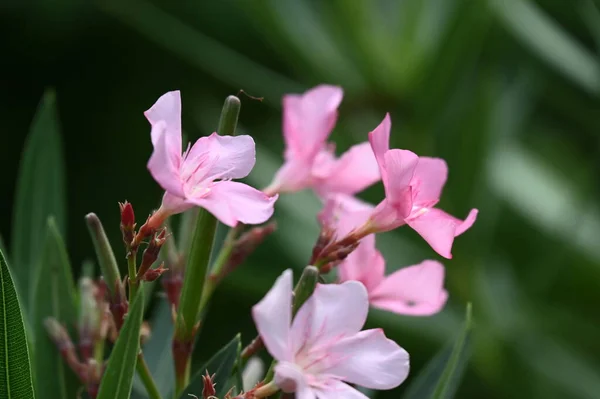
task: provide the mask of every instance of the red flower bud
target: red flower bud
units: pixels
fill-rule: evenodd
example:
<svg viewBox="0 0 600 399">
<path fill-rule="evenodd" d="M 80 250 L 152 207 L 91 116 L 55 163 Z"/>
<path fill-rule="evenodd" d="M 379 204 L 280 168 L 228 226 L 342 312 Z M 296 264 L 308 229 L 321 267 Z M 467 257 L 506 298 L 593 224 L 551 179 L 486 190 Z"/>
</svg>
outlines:
<svg viewBox="0 0 600 399">
<path fill-rule="evenodd" d="M 138 279 L 142 278 L 158 258 L 159 253 L 161 248 L 166 240 L 166 228 L 163 228 L 154 234 L 143 254 L 142 258 L 142 262 L 138 270 L 136 278 Z"/>
<path fill-rule="evenodd" d="M 164 263 L 157 268 L 148 270 L 147 270 L 143 276 L 142 275 L 141 280 L 149 282 L 155 281 L 157 279 L 165 272 L 169 269 L 163 267 Z"/>
<path fill-rule="evenodd" d="M 215 385 L 213 381 L 216 374 L 211 375 L 210 376 L 206 370 L 206 374 L 202 376 L 203 382 L 203 392 L 202 390 L 203 399 L 210 399 L 216 396 L 216 394 Z"/>
<path fill-rule="evenodd" d="M 135 217 L 132 205 L 126 201 L 123 203 L 119 203 L 120 210 L 121 214 L 121 222 L 120 226 L 125 246 L 129 249 L 134 238 L 135 234 Z"/>
</svg>

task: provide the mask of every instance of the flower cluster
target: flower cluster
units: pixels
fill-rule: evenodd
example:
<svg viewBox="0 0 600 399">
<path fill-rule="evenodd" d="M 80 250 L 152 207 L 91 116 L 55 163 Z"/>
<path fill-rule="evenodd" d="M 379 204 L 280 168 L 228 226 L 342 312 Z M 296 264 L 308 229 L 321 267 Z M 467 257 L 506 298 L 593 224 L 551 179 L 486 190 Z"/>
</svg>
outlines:
<svg viewBox="0 0 600 399">
<path fill-rule="evenodd" d="M 381 390 L 393 389 L 403 383 L 410 371 L 409 353 L 378 329 L 363 330 L 370 306 L 403 315 L 426 316 L 440 312 L 449 297 L 444 287 L 445 266 L 432 259 L 386 274 L 385 260 L 376 247 L 376 235 L 408 224 L 441 256 L 450 259 L 454 238 L 472 227 L 478 212 L 474 208 L 463 221 L 436 208 L 449 172 L 446 163 L 438 158 L 420 157 L 408 150 L 390 149 L 391 120 L 389 115 L 367 136 L 369 140 L 354 146 L 338 157 L 333 143 L 327 141 L 335 126 L 344 91 L 337 86 L 321 85 L 301 94 L 290 94 L 283 97 L 283 135 L 286 146 L 283 164 L 268 187 L 262 190 L 231 180 L 245 178 L 255 165 L 255 143 L 249 135 L 234 136 L 240 102 L 231 95 L 226 101 L 218 131 L 182 148 L 181 99 L 178 90 L 164 94 L 144 114 L 151 125 L 150 138 L 154 148 L 146 167 L 164 192 L 161 205 L 138 229 L 132 204 L 120 203 L 121 219 L 120 228 L 126 255 L 128 274 L 122 279 L 114 253 L 98 217 L 94 213 L 86 216 L 104 278 L 98 282 L 82 280 L 78 352 L 64 327 L 56 319 L 47 319 L 47 329 L 66 362 L 77 373 L 91 397 L 102 391 L 101 379 L 105 373 L 104 340 L 115 340 L 135 322 L 133 307 L 141 314 L 140 302 L 132 299 L 143 295 L 143 285 L 161 278 L 174 325 L 171 345 L 175 372 L 175 397 L 189 393 L 190 381 L 191 353 L 208 303 L 217 286 L 249 257 L 258 245 L 276 230 L 277 223 L 271 220 L 278 195 L 312 188 L 324 206 L 316 217 L 322 225 L 311 258 L 294 288 L 292 270 L 285 270 L 264 298 L 251 309 L 259 335 L 239 355 L 244 361 L 264 347 L 273 358 L 272 372 L 253 386 L 222 391 L 215 379 L 228 380 L 232 370 L 201 370 L 197 381 L 205 389 L 192 392 L 206 399 L 256 399 L 269 397 L 281 391 L 302 399 L 367 398 L 352 385 Z M 134 360 L 151 399 L 161 398 L 140 350 Z M 386 197 L 376 205 L 367 204 L 355 196 L 382 180 Z M 230 228 L 216 256 L 212 256 L 217 220 Z M 168 218 L 182 212 L 180 245 L 176 245 Z M 326 285 L 322 275 L 337 269 L 337 281 Z M 141 343 L 149 330 L 143 327 L 141 315 L 134 336 L 139 333 Z M 144 247 L 140 260 L 136 255 Z"/>
</svg>

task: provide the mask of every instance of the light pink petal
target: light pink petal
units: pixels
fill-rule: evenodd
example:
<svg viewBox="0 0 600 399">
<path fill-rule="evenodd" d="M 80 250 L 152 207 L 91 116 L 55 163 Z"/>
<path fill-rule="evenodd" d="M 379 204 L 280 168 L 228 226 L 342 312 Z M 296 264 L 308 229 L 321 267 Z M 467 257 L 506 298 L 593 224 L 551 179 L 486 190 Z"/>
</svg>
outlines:
<svg viewBox="0 0 600 399">
<path fill-rule="evenodd" d="M 181 213 L 194 207 L 196 207 L 196 204 L 192 203 L 185 199 L 171 194 L 167 191 L 163 196 L 161 207 L 170 214 L 176 214 Z"/>
<path fill-rule="evenodd" d="M 403 218 L 407 217 L 410 213 L 413 204 L 412 197 L 412 188 L 410 185 L 416 168 L 420 158 L 415 154 L 407 150 L 393 149 L 386 152 L 384 156 L 385 167 L 387 175 L 383 182 L 387 198 L 400 213 Z M 409 197 L 406 193 L 411 193 Z"/>
<path fill-rule="evenodd" d="M 275 367 L 275 371 L 274 380 L 276 385 L 285 393 L 295 393 L 295 397 L 298 399 L 314 399 L 316 398 L 315 394 L 309 385 L 302 369 L 296 365 L 290 362 L 279 362 Z"/>
<path fill-rule="evenodd" d="M 233 227 L 239 222 L 246 224 L 259 224 L 265 222 L 272 216 L 274 209 L 274 204 L 278 197 L 277 195 L 270 197 L 262 192 L 242 183 L 230 181 L 220 181 L 211 185 L 207 193 L 201 190 L 198 197 L 188 197 L 189 201 L 208 210 L 223 223 L 229 226 Z"/>
<path fill-rule="evenodd" d="M 368 397 L 359 391 L 352 387 L 338 380 L 333 379 L 328 381 L 326 387 L 317 390 L 317 395 L 319 399 L 341 399 L 339 398 L 348 399 L 369 399 Z"/>
<path fill-rule="evenodd" d="M 444 288 L 444 267 L 439 261 L 427 260 L 419 264 L 403 268 L 384 278 L 376 288 L 369 292 L 371 305 L 378 308 L 405 315 L 426 316 L 434 314 L 440 311 L 446 303 L 448 294 Z"/>
<path fill-rule="evenodd" d="M 371 145 L 372 149 L 380 168 L 382 177 L 385 173 L 384 162 L 384 154 L 389 150 L 389 146 L 391 126 L 391 119 L 389 113 L 386 114 L 383 120 L 374 130 L 369 133 L 369 141 Z"/>
<path fill-rule="evenodd" d="M 291 159 L 284 162 L 282 166 L 277 172 L 272 183 L 264 191 L 268 193 L 277 193 L 294 192 L 302 190 L 310 186 L 311 182 L 311 164 L 301 159 Z"/>
<path fill-rule="evenodd" d="M 329 170 L 318 183 L 317 190 L 321 196 L 331 193 L 355 194 L 361 191 L 375 183 L 381 179 L 378 163 L 375 158 L 369 143 L 365 142 L 352 147 L 337 160 L 330 163 Z"/>
<path fill-rule="evenodd" d="M 261 301 L 252 308 L 252 315 L 258 331 L 267 349 L 272 356 L 279 361 L 291 361 L 293 356 L 289 342 L 290 334 L 292 294 L 292 289 L 293 277 L 292 272 L 289 268 L 276 280 L 273 286 Z"/>
<path fill-rule="evenodd" d="M 338 237 L 342 237 L 362 225 L 367 221 L 373 210 L 373 206 L 352 196 L 341 194 L 328 195 L 325 200 L 324 208 L 319 212 L 318 217 L 319 222 L 323 226 L 327 225 L 336 229 L 336 233 Z"/>
<path fill-rule="evenodd" d="M 462 233 L 474 223 L 477 214 L 477 210 L 472 210 L 467 218 L 464 222 L 452 216 L 441 210 L 434 208 L 429 209 L 422 209 L 421 214 L 413 218 L 407 219 L 407 224 L 423 237 L 428 244 L 439 254 L 444 257 L 450 259 L 452 258 L 451 251 L 452 245 L 455 237 Z"/>
<path fill-rule="evenodd" d="M 182 178 L 190 184 L 201 184 L 205 179 L 211 181 L 215 179 L 233 179 L 242 178 L 248 175 L 254 166 L 255 162 L 255 144 L 253 139 L 249 135 L 233 136 L 220 136 L 216 132 L 207 137 L 202 137 L 196 141 L 188 153 L 183 163 L 182 172 Z"/>
<path fill-rule="evenodd" d="M 341 377 L 344 381 L 362 386 L 367 388 L 385 390 L 397 387 L 405 380 L 409 372 L 409 354 L 397 344 L 385 336 L 382 329 L 373 329 L 359 332 L 353 336 L 341 340 L 332 347 L 330 352 L 334 356 L 340 356 L 341 360 L 326 371 L 329 373 Z"/>
<path fill-rule="evenodd" d="M 181 106 L 180 91 L 171 91 L 161 96 L 151 108 L 144 112 L 147 119 L 153 126 L 161 121 L 165 123 L 169 135 L 175 136 L 179 137 L 179 145 L 177 148 L 181 154 Z M 155 146 L 159 139 L 159 132 L 153 130 L 151 134 L 152 142 Z"/>
<path fill-rule="evenodd" d="M 181 159 L 181 149 L 174 148 L 175 143 L 169 140 L 166 130 L 166 126 L 164 122 L 159 122 L 152 127 L 153 132 L 157 132 L 158 139 L 156 143 L 152 154 L 148 162 L 147 167 L 153 177 L 163 189 L 172 194 L 179 197 L 184 198 L 183 185 L 179 173 L 179 166 Z"/>
<path fill-rule="evenodd" d="M 430 207 L 436 204 L 439 200 L 443 188 L 446 182 L 448 174 L 448 170 L 446 162 L 442 159 L 425 157 L 420 157 L 418 164 L 415 170 L 413 180 L 411 184 L 413 187 L 414 202 L 422 206 Z"/>
<path fill-rule="evenodd" d="M 338 267 L 339 278 L 341 282 L 353 280 L 359 281 L 365 285 L 370 296 L 371 290 L 375 289 L 380 284 L 384 277 L 385 269 L 385 261 L 382 255 L 375 247 L 375 235 L 372 234 L 365 237 L 361 240 L 359 245 Z"/>
<path fill-rule="evenodd" d="M 369 220 L 374 232 L 384 232 L 392 230 L 405 224 L 405 221 L 401 213 L 406 211 L 403 209 L 398 210 L 388 199 L 384 199 L 381 203 L 379 203 L 371 213 Z M 405 193 L 406 199 L 404 203 L 410 202 L 411 193 L 410 189 Z"/>
<path fill-rule="evenodd" d="M 339 87 L 327 85 L 320 85 L 300 95 L 292 94 L 283 97 L 283 130 L 286 143 L 286 159 L 297 158 L 312 159 L 324 145 L 327 138 L 333 129 L 337 119 L 337 110 L 343 96 L 343 91 Z"/>
<path fill-rule="evenodd" d="M 291 342 L 295 352 L 303 346 L 311 346 L 320 344 L 327 344 L 334 337 L 353 335 L 359 331 L 365 323 L 368 311 L 368 297 L 366 289 L 360 282 L 351 281 L 338 285 L 330 284 L 326 285 L 318 284 L 313 294 L 300 309 L 293 321 L 291 335 Z"/>
</svg>

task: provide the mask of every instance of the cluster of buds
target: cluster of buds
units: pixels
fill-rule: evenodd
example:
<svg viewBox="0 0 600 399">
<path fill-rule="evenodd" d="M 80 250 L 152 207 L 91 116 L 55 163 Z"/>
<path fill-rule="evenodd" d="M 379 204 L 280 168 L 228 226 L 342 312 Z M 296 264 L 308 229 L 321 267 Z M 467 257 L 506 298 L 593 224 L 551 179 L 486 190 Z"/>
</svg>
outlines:
<svg viewBox="0 0 600 399">
<path fill-rule="evenodd" d="M 161 249 L 167 238 L 167 229 L 163 227 L 163 228 L 155 232 L 149 242 L 147 247 L 144 251 L 142 257 L 142 261 L 137 272 L 136 279 L 144 281 L 154 281 L 164 273 L 168 269 L 164 268 L 164 263 L 162 263 L 156 268 L 152 269 L 151 267 L 157 260 Z"/>
<path fill-rule="evenodd" d="M 340 263 L 351 253 L 358 247 L 360 238 L 350 233 L 340 240 L 337 240 L 335 230 L 328 225 L 324 225 L 314 246 L 309 264 L 317 266 L 321 273 L 325 274 Z"/>
<path fill-rule="evenodd" d="M 103 361 L 99 362 L 93 357 L 86 358 L 82 352 L 82 360 L 78 355 L 69 334 L 63 325 L 53 318 L 47 318 L 44 322 L 47 331 L 50 337 L 58 349 L 64 361 L 78 377 L 84 386 L 90 398 L 97 398 L 98 390 L 105 366 Z"/>
</svg>

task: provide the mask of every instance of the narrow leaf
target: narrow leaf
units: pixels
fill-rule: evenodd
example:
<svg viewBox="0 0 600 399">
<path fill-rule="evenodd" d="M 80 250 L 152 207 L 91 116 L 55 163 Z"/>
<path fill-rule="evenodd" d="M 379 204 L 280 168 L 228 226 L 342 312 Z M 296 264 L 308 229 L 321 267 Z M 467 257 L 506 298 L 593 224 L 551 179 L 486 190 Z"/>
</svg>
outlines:
<svg viewBox="0 0 600 399">
<path fill-rule="evenodd" d="M 459 385 L 461 377 L 468 362 L 469 354 L 469 339 L 472 326 L 471 321 L 471 304 L 469 303 L 466 310 L 466 320 L 463 329 L 455 342 L 445 348 L 433 358 L 411 385 L 403 397 L 403 399 L 423 399 L 427 398 L 436 399 L 449 399 L 453 397 Z"/>
<path fill-rule="evenodd" d="M 131 393 L 134 374 L 139 350 L 140 334 L 140 330 L 143 318 L 144 300 L 144 290 L 139 290 L 130 307 L 124 324 L 110 356 L 104 375 L 101 382 L 97 399 L 129 399 Z"/>
<path fill-rule="evenodd" d="M 23 318 L 16 290 L 7 264 L 2 253 L 0 252 L 0 376 L 0 399 L 28 399 L 35 398 L 34 394 L 28 345 Z"/>
<path fill-rule="evenodd" d="M 34 280 L 33 275 L 44 243 L 47 218 L 52 215 L 56 218 L 56 223 L 59 231 L 64 235 L 65 229 L 65 198 L 64 189 L 65 174 L 59 130 L 58 119 L 54 91 L 47 91 L 44 95 L 32 123 L 22 156 L 17 183 L 13 223 L 11 255 L 12 272 L 21 297 L 23 309 L 28 309 Z"/>
<path fill-rule="evenodd" d="M 54 397 L 67 399 L 75 397 L 79 386 L 76 376 L 63 361 L 57 348 L 46 332 L 44 321 L 47 317 L 52 317 L 67 328 L 74 325 L 77 317 L 75 288 L 70 264 L 64 243 L 53 218 L 48 218 L 47 230 L 43 254 L 37 273 L 33 299 L 32 320 L 35 340 L 34 347 L 35 360 L 34 364 L 35 386 L 38 397 L 42 397 L 49 392 L 54 392 Z M 52 369 L 52 373 L 47 372 Z"/>
<path fill-rule="evenodd" d="M 207 372 L 211 375 L 215 374 L 214 380 L 217 397 L 223 397 L 230 388 L 227 383 L 238 358 L 241 348 L 241 341 L 239 333 L 225 346 L 220 350 L 206 363 L 197 371 L 191 379 L 190 383 L 179 398 L 181 399 L 188 398 L 192 395 L 200 396 L 202 394 L 203 384 L 202 376 Z"/>
</svg>

